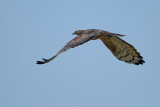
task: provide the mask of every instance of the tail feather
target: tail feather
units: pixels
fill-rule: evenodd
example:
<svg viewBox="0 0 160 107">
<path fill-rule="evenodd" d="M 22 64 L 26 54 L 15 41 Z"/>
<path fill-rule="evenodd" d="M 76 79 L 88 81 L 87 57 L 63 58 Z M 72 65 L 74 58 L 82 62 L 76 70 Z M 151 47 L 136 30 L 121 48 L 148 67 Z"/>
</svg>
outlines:
<svg viewBox="0 0 160 107">
<path fill-rule="evenodd" d="M 127 36 L 125 35 L 114 33 L 110 33 L 109 36 L 113 37 L 114 36 L 118 36 L 122 37 L 123 36 Z"/>
</svg>

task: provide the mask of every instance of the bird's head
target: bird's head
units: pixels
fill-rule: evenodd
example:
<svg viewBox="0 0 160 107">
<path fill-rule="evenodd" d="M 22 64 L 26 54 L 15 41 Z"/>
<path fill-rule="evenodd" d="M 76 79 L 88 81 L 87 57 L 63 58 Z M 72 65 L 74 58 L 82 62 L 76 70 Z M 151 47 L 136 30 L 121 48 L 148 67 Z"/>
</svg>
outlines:
<svg viewBox="0 0 160 107">
<path fill-rule="evenodd" d="M 84 30 L 78 30 L 74 32 L 73 35 L 80 35 L 84 33 Z"/>
</svg>

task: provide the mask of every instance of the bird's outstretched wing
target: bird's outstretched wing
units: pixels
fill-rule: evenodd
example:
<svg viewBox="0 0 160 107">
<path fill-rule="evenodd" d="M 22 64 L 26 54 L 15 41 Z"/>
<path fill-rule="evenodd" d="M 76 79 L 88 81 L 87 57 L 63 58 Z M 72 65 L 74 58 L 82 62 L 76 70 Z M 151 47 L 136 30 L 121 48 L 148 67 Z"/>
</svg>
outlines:
<svg viewBox="0 0 160 107">
<path fill-rule="evenodd" d="M 105 36 L 101 36 L 100 40 L 101 38 L 102 41 L 106 46 L 114 55 L 116 58 L 122 61 L 124 61 L 128 63 L 137 64 L 135 65 L 143 64 L 145 62 L 139 52 L 137 52 L 137 51 L 133 46 L 121 39 L 117 37 L 109 37 L 104 35 Z"/>
<path fill-rule="evenodd" d="M 116 58 L 122 61 L 129 63 L 135 64 L 137 65 L 145 63 L 145 62 L 139 52 L 131 45 L 118 37 L 119 36 L 125 36 L 120 34 L 111 33 L 107 31 L 94 29 L 90 29 L 86 30 L 78 30 L 73 33 L 74 34 L 79 35 L 73 39 L 69 42 L 54 56 L 49 59 L 45 59 L 43 58 L 42 57 L 43 61 L 37 61 L 37 64 L 44 64 L 49 62 L 55 58 L 56 57 L 63 52 L 67 51 L 68 49 L 73 48 L 89 41 L 90 40 L 92 40 L 101 39 L 102 41 L 109 49 L 114 55 Z"/>
<path fill-rule="evenodd" d="M 57 54 L 49 59 L 45 59 L 43 58 L 42 57 L 43 61 L 37 61 L 37 64 L 44 64 L 49 62 L 55 58 L 56 57 L 63 52 L 64 52 L 70 49 L 70 48 L 74 48 L 74 47 L 78 46 L 87 42 L 96 36 L 97 36 L 97 35 L 93 33 L 91 34 L 87 34 L 79 35 L 66 44 Z"/>
</svg>

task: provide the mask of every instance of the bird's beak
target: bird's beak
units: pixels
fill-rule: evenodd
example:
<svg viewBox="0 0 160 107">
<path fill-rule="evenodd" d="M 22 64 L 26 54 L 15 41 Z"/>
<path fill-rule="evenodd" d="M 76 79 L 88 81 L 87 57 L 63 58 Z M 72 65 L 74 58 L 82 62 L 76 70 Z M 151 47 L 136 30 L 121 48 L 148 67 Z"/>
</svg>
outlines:
<svg viewBox="0 0 160 107">
<path fill-rule="evenodd" d="M 75 35 L 75 31 L 74 33 L 71 34 L 74 35 Z"/>
</svg>

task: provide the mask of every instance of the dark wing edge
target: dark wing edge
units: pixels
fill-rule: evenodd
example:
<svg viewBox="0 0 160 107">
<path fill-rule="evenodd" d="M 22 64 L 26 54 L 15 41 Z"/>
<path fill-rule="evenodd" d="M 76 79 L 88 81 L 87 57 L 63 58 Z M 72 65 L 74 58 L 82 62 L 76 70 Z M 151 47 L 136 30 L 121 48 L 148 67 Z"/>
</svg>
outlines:
<svg viewBox="0 0 160 107">
<path fill-rule="evenodd" d="M 86 34 L 82 34 L 84 35 L 80 35 L 76 37 L 67 43 L 57 54 L 49 59 L 45 59 L 43 58 L 42 57 L 43 61 L 37 61 L 36 65 L 37 64 L 43 64 L 47 63 L 51 61 L 55 58 L 60 54 L 70 49 L 70 48 L 74 48 L 75 47 L 83 44 L 87 42 L 96 36 L 96 34 L 88 34 L 90 35 Z"/>
<path fill-rule="evenodd" d="M 133 46 L 121 39 L 117 37 L 110 37 L 104 36 L 100 38 L 105 45 L 113 54 L 116 58 L 127 63 L 131 63 L 137 65 L 145 63 L 145 62 L 139 52 L 137 52 L 137 51 Z"/>
<path fill-rule="evenodd" d="M 58 56 L 59 55 L 56 55 L 50 58 L 51 59 L 46 59 L 42 58 L 43 61 L 37 61 L 36 65 L 37 64 L 44 64 L 49 62 L 54 59 L 54 58 Z"/>
</svg>

